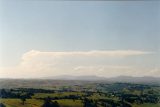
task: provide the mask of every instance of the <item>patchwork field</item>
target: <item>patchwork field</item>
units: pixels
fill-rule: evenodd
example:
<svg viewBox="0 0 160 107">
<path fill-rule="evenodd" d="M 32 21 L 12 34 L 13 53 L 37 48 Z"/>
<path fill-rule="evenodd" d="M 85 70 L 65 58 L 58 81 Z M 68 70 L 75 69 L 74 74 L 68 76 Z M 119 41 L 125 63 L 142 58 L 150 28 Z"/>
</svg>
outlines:
<svg viewBox="0 0 160 107">
<path fill-rule="evenodd" d="M 93 82 L 75 83 L 71 85 L 53 85 L 54 89 L 50 88 L 51 84 L 50 86 L 45 88 L 40 88 L 12 87 L 14 88 L 8 87 L 0 89 L 0 107 L 160 107 L 160 86 L 158 85 L 149 84 L 117 83 Z"/>
</svg>

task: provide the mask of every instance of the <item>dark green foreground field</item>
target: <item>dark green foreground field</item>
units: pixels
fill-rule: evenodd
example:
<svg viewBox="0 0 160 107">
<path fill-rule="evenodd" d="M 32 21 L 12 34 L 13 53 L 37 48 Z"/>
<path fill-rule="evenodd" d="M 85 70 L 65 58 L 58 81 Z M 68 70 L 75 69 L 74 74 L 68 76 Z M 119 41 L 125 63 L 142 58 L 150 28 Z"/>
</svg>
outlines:
<svg viewBox="0 0 160 107">
<path fill-rule="evenodd" d="M 100 82 L 78 81 L 65 81 L 47 80 L 49 81 L 43 80 L 39 81 L 34 80 L 34 81 L 23 80 L 5 81 L 5 83 L 1 79 L 1 85 L 0 94 L 0 107 L 160 107 L 160 86 L 155 84 L 147 84 L 119 83 Z M 2 84 L 5 84 L 5 85 L 2 86 Z"/>
</svg>

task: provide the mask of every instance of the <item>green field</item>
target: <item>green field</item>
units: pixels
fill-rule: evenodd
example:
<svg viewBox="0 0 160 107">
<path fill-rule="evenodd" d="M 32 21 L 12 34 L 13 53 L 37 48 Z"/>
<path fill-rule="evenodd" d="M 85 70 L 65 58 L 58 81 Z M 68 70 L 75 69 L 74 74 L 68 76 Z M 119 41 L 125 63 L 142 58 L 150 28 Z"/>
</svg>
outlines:
<svg viewBox="0 0 160 107">
<path fill-rule="evenodd" d="M 0 102 L 5 104 L 6 106 L 7 107 L 41 107 L 43 103 L 43 101 L 41 100 L 31 99 L 27 99 L 24 105 L 22 103 L 20 99 L 0 99 Z M 83 107 L 83 104 L 81 100 L 77 100 L 73 101 L 73 100 L 64 99 L 62 100 L 54 100 L 52 101 L 57 101 L 60 105 L 62 107 Z M 160 103 L 158 104 L 152 104 L 147 103 L 139 105 L 134 104 L 133 107 L 160 107 Z"/>
<path fill-rule="evenodd" d="M 43 103 L 43 101 L 39 100 L 31 99 L 27 99 L 24 105 L 23 105 L 21 100 L 19 99 L 1 99 L 1 103 L 5 104 L 6 106 L 7 107 L 23 107 L 21 106 L 26 107 L 41 107 L 41 106 Z"/>
<path fill-rule="evenodd" d="M 27 99 L 24 105 L 22 103 L 20 99 L 0 99 L 1 103 L 5 104 L 6 106 L 7 107 L 41 107 L 43 103 L 43 101 L 41 100 L 31 99 Z M 81 100 L 77 100 L 73 101 L 74 100 L 63 99 L 65 100 L 54 100 L 52 101 L 57 101 L 59 104 L 60 105 L 63 107 L 63 106 L 66 107 L 83 107 L 83 104 Z"/>
<path fill-rule="evenodd" d="M 0 89 L 0 105 L 2 105 L 2 107 L 160 107 L 160 86 L 158 85 L 143 84 L 123 83 L 94 83 L 88 82 L 81 84 L 79 84 L 79 80 L 78 82 L 76 82 L 70 86 L 66 85 L 53 85 L 54 89 L 48 88 L 48 86 L 45 88 L 32 88 L 20 87 L 6 88 Z M 51 105 L 49 106 L 46 105 Z"/>
<path fill-rule="evenodd" d="M 45 98 L 49 96 L 50 97 L 62 97 L 71 95 L 75 95 L 80 96 L 84 95 L 84 93 L 78 92 L 59 92 L 55 93 L 48 93 L 50 94 L 46 93 L 37 93 L 33 96 L 31 97 L 34 98 Z"/>
</svg>

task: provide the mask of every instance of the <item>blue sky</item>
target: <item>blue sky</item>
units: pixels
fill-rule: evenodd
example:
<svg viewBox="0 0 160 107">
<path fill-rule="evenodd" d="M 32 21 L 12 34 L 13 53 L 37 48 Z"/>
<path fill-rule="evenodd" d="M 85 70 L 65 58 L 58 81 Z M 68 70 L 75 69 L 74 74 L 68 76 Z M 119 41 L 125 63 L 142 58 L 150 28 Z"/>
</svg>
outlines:
<svg viewBox="0 0 160 107">
<path fill-rule="evenodd" d="M 134 50 L 150 52 L 154 52 L 154 54 L 146 56 L 146 55 L 137 58 L 133 58 L 127 59 L 123 61 L 125 63 L 133 61 L 135 65 L 143 62 L 142 66 L 149 66 L 147 65 L 155 66 L 159 62 L 160 47 L 160 1 L 129 1 L 131 2 L 123 1 L 117 1 L 113 2 L 109 1 L 42 1 L 32 0 L 28 1 L 12 0 L 1 0 L 0 5 L 0 45 L 1 61 L 0 66 L 3 67 L 17 66 L 21 61 L 23 55 L 31 50 L 35 50 L 47 52 L 64 51 L 66 52 L 71 51 L 86 51 L 99 50 L 103 51 L 110 50 Z"/>
</svg>

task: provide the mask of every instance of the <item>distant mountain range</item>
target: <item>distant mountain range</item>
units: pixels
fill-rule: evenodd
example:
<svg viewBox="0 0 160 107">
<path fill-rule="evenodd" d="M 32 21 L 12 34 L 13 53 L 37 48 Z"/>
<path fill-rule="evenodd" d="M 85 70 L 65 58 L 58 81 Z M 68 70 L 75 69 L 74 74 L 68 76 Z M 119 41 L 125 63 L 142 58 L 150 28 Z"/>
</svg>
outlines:
<svg viewBox="0 0 160 107">
<path fill-rule="evenodd" d="M 43 80 L 41 81 L 48 80 L 64 80 L 68 81 L 66 80 L 76 81 L 76 80 L 80 81 L 84 82 L 83 81 L 100 82 L 114 82 L 129 83 L 146 83 L 159 84 L 160 86 L 160 77 L 154 77 L 148 76 L 140 77 L 124 76 L 111 77 L 111 78 L 102 77 L 93 75 L 85 76 L 76 76 L 66 75 L 62 75 L 60 76 L 52 76 L 48 77 L 34 78 L 23 79 L 23 78 L 18 79 L 10 78 L 2 78 L 1 77 L 0 82 L 4 80 Z"/>
<path fill-rule="evenodd" d="M 91 81 L 89 80 L 93 81 L 102 80 L 106 80 L 106 78 L 105 77 L 93 76 L 95 75 L 87 76 L 75 76 L 65 75 L 61 75 L 61 76 L 47 77 L 42 78 L 44 79 L 48 79 L 61 80 L 84 80 L 84 81 L 88 80 Z"/>
<path fill-rule="evenodd" d="M 80 85 L 94 83 L 110 83 L 108 84 L 117 83 L 127 83 L 144 84 L 156 85 L 160 86 L 160 77 L 137 77 L 125 76 L 121 76 L 109 78 L 102 77 L 96 76 L 75 76 L 63 75 L 61 76 L 50 77 L 36 78 L 31 78 L 25 79 L 21 78 L 17 79 L 13 78 L 1 78 L 0 81 L 0 87 L 7 88 L 31 88 L 29 87 L 36 88 L 43 88 L 48 87 L 52 88 L 54 86 L 62 86 L 67 85 L 65 86 Z"/>
<path fill-rule="evenodd" d="M 75 76 L 65 75 L 61 75 L 63 76 L 48 77 L 43 78 L 43 79 L 47 79 L 60 80 L 76 80 L 91 81 L 101 81 L 116 82 L 125 82 L 140 83 L 145 83 L 143 82 L 148 83 L 159 83 L 160 85 L 160 77 L 152 77 L 148 76 L 140 77 L 124 76 L 113 77 L 109 78 L 96 76 L 93 75 L 89 76 Z"/>
<path fill-rule="evenodd" d="M 121 82 L 127 82 L 140 83 L 156 83 L 160 84 L 160 77 L 151 77 L 149 76 L 139 77 L 125 76 L 119 76 L 117 77 L 109 78 L 110 81 Z"/>
</svg>

